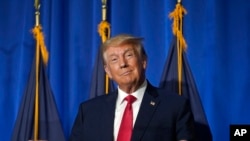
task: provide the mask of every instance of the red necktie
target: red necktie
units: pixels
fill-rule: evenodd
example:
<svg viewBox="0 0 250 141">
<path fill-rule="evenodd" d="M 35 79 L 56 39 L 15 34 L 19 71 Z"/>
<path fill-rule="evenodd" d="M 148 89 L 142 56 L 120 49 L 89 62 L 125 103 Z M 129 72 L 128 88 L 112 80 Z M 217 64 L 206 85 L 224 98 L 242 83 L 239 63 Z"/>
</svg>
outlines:
<svg viewBox="0 0 250 141">
<path fill-rule="evenodd" d="M 124 99 L 127 101 L 127 105 L 124 111 L 123 116 L 120 127 L 118 134 L 117 141 L 130 141 L 132 133 L 133 127 L 133 113 L 132 104 L 136 99 L 137 98 L 131 95 L 129 95 Z"/>
</svg>

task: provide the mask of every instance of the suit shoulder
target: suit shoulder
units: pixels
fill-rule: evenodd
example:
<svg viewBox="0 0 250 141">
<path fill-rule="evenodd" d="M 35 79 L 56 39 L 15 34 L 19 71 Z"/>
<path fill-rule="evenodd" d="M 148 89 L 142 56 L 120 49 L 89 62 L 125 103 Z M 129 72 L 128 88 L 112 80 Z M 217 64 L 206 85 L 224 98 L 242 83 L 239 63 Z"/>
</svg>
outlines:
<svg viewBox="0 0 250 141">
<path fill-rule="evenodd" d="M 115 99 L 116 99 L 116 95 L 113 91 L 113 93 L 106 94 L 99 96 L 93 98 L 85 101 L 80 104 L 80 107 L 89 107 L 93 108 L 103 106 L 101 105 L 105 105 L 105 103 L 106 103 Z"/>
<path fill-rule="evenodd" d="M 102 96 L 98 96 L 87 100 L 80 103 L 82 104 L 79 105 L 83 106 L 84 104 L 84 106 L 98 104 L 102 103 L 105 99 L 106 99 L 107 95 L 100 95 Z"/>
</svg>

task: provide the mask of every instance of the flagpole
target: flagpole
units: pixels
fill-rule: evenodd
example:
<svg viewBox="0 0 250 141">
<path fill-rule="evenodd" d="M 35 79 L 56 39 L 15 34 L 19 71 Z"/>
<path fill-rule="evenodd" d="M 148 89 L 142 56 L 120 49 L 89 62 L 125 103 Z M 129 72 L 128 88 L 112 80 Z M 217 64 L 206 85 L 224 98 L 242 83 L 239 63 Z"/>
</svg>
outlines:
<svg viewBox="0 0 250 141">
<path fill-rule="evenodd" d="M 182 95 L 182 55 L 183 47 L 182 49 L 180 45 L 180 41 L 181 40 L 177 39 L 177 44 L 178 60 L 178 89 L 179 95 Z M 182 33 L 182 17 L 178 17 L 180 18 L 178 22 L 179 22 L 179 26 L 178 27 L 181 35 Z M 181 0 L 177 0 L 178 4 L 182 5 L 181 4 Z"/>
<path fill-rule="evenodd" d="M 42 28 L 40 24 L 40 5 L 39 0 L 35 0 L 34 6 L 36 11 L 35 12 L 35 25 L 33 29 L 32 28 L 33 35 L 36 41 L 36 52 L 35 56 L 36 58 L 36 62 L 35 87 L 35 99 L 34 122 L 34 141 L 38 141 L 39 135 L 38 136 L 39 130 L 39 69 L 40 63 L 43 63 L 46 65 L 47 64 L 49 55 L 44 42 L 44 38 L 43 34 L 41 30 Z M 42 62 L 40 60 L 40 54 L 42 58 Z"/>
<path fill-rule="evenodd" d="M 111 38 L 110 37 L 110 24 L 106 21 L 107 17 L 107 0 L 102 0 L 102 20 L 100 24 L 98 26 L 98 31 L 100 36 L 101 36 L 103 44 L 107 39 Z M 107 74 L 105 76 L 105 93 L 107 94 L 109 91 L 109 78 Z"/>
<path fill-rule="evenodd" d="M 34 6 L 36 11 L 35 14 L 36 19 L 35 17 L 36 21 L 36 24 L 34 25 L 38 26 L 39 25 L 39 21 L 40 11 L 39 13 L 40 5 L 39 0 L 35 0 Z"/>
<path fill-rule="evenodd" d="M 102 21 L 106 21 L 107 17 L 107 0 L 102 0 Z"/>
<path fill-rule="evenodd" d="M 39 127 L 38 123 L 39 119 L 39 88 L 38 79 L 39 71 L 38 73 L 39 65 L 39 61 L 40 57 L 39 50 L 39 45 L 40 44 L 36 43 L 36 75 L 35 79 L 36 84 L 35 91 L 35 104 L 34 121 L 34 141 L 37 141 L 38 139 L 38 134 L 39 130 L 38 132 Z M 35 17 L 36 21 L 34 22 L 36 23 L 35 26 L 39 26 L 39 22 L 40 14 L 39 9 L 40 7 L 39 0 L 35 0 L 35 10 L 36 8 Z"/>
<path fill-rule="evenodd" d="M 182 71 L 183 73 L 182 66 L 183 65 L 182 58 L 183 60 L 182 56 L 183 50 L 185 51 L 187 46 L 186 42 L 183 36 L 182 25 L 183 27 L 183 14 L 185 14 L 187 13 L 185 9 L 181 4 L 181 0 L 177 0 L 176 9 L 175 7 L 174 11 L 169 14 L 170 19 L 173 19 L 172 31 L 174 35 L 175 35 L 177 39 L 176 38 L 177 52 L 177 59 L 178 65 L 177 63 L 178 69 L 178 91 L 179 95 L 182 95 Z"/>
</svg>

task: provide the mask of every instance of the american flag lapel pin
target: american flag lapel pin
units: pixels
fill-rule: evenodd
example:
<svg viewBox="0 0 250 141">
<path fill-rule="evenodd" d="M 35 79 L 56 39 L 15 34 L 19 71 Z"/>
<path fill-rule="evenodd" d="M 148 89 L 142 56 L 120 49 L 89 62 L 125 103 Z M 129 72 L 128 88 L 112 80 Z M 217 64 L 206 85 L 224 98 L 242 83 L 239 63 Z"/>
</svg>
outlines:
<svg viewBox="0 0 250 141">
<path fill-rule="evenodd" d="M 151 100 L 150 105 L 155 106 L 155 102 L 153 100 L 152 102 Z"/>
</svg>

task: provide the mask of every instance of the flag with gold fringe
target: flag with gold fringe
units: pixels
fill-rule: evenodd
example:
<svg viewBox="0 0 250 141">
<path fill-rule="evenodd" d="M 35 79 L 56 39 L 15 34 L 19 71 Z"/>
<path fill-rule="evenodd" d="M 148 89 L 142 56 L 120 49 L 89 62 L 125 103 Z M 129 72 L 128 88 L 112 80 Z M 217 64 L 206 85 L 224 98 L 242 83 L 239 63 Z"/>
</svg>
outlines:
<svg viewBox="0 0 250 141">
<path fill-rule="evenodd" d="M 33 33 L 36 40 L 36 52 L 33 61 L 28 81 L 20 106 L 18 114 L 16 120 L 12 135 L 12 141 L 37 141 L 41 140 L 46 141 L 66 141 L 60 120 L 59 118 L 57 109 L 52 90 L 48 79 L 46 73 L 46 67 L 48 60 L 48 53 L 44 42 L 44 38 L 40 24 L 39 26 L 39 21 L 36 21 L 36 26 L 32 29 Z M 39 18 L 39 11 L 36 11 L 36 20 L 40 19 Z"/>
<path fill-rule="evenodd" d="M 186 11 L 179 1 L 176 6 L 175 10 L 169 15 L 172 20 L 173 18 L 173 25 L 172 29 L 174 36 L 171 45 L 169 49 L 169 53 L 167 59 L 163 72 L 161 79 L 160 87 L 161 87 L 169 91 L 173 91 L 189 99 L 191 107 L 195 122 L 195 131 L 197 141 L 212 141 L 212 137 L 211 133 L 201 101 L 199 95 L 198 90 L 196 85 L 185 53 L 187 45 L 182 33 L 182 22 L 183 14 L 186 14 Z"/>
<path fill-rule="evenodd" d="M 96 60 L 95 64 L 92 78 L 91 87 L 90 98 L 92 98 L 100 95 L 107 94 L 115 89 L 115 85 L 113 81 L 109 79 L 107 75 L 104 70 L 104 66 L 102 56 L 100 49 L 99 49 Z M 111 29 L 110 25 L 106 19 L 107 7 L 107 0 L 102 0 L 102 20 L 98 26 L 98 32 L 101 38 L 102 42 L 104 42 L 108 39 L 110 38 Z"/>
</svg>

